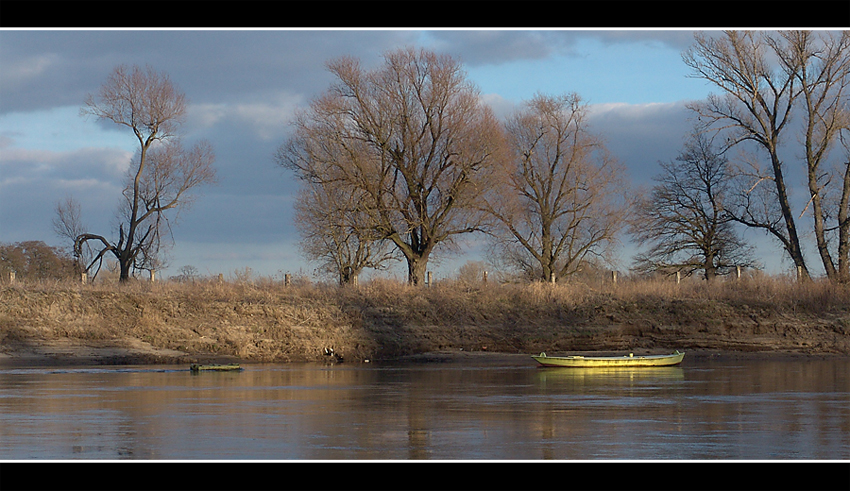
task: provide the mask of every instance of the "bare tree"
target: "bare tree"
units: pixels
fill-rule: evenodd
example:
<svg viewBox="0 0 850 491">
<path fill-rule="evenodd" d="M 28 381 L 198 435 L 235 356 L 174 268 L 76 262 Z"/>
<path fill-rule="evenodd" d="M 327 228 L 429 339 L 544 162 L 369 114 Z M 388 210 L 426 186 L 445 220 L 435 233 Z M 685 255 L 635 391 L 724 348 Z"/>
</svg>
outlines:
<svg viewBox="0 0 850 491">
<path fill-rule="evenodd" d="M 81 273 L 86 270 L 86 266 L 91 263 L 93 256 L 92 250 L 87 244 L 82 246 L 78 249 L 76 246 L 76 240 L 80 235 L 84 234 L 87 227 L 83 224 L 80 204 L 71 197 L 67 197 L 64 201 L 60 201 L 56 206 L 56 215 L 53 221 L 54 232 L 59 236 L 67 240 L 69 243 L 77 273 Z"/>
<path fill-rule="evenodd" d="M 641 272 L 668 272 L 683 271 L 689 275 L 698 270 L 703 271 L 705 280 L 712 282 L 718 274 L 725 274 L 736 266 L 752 266 L 754 262 L 750 255 L 750 248 L 739 238 L 734 229 L 735 222 L 725 209 L 731 176 L 728 161 L 714 149 L 705 134 L 694 133 L 674 162 L 660 163 L 663 171 L 647 196 L 639 201 L 630 219 L 630 232 L 640 246 L 650 245 L 649 250 L 636 256 L 637 270 Z"/>
<path fill-rule="evenodd" d="M 799 88 L 798 97 L 804 125 L 802 139 L 805 167 L 817 249 L 828 278 L 844 282 L 850 281 L 850 220 L 848 216 L 848 203 L 850 192 L 845 183 L 850 179 L 850 163 L 843 161 L 834 170 L 826 167 L 831 151 L 835 147 L 842 130 L 848 129 L 849 120 L 847 87 L 850 82 L 850 33 L 843 31 L 839 33 L 802 31 L 785 31 L 777 38 L 767 38 L 781 62 L 781 66 L 795 77 Z M 829 233 L 832 229 L 838 231 L 838 257 L 834 259 L 830 246 Z M 829 196 L 837 186 L 838 207 L 835 211 L 828 208 Z"/>
<path fill-rule="evenodd" d="M 176 135 L 186 113 L 185 96 L 177 90 L 168 77 L 149 68 L 118 66 L 97 93 L 88 97 L 82 113 L 129 128 L 139 141 L 139 148 L 128 171 L 127 182 L 123 192 L 123 202 L 117 214 L 119 222 L 117 240 L 87 232 L 77 233 L 75 239 L 75 255 L 80 256 L 83 248 L 93 242 L 96 252 L 91 262 L 84 267 L 88 271 L 99 265 L 106 254 L 112 254 L 119 261 L 120 281 L 127 281 L 135 269 L 153 269 L 163 260 L 159 256 L 162 239 L 170 233 L 170 223 L 164 212 L 173 209 L 178 210 L 189 203 L 190 191 L 198 186 L 213 182 L 215 178 L 213 150 L 208 142 L 200 142 L 188 150 L 184 149 Z M 66 204 L 58 206 L 57 217 L 59 230 L 79 232 L 69 219 L 73 214 Z"/>
<path fill-rule="evenodd" d="M 735 218 L 745 225 L 762 229 L 777 238 L 796 266 L 808 277 L 809 273 L 800 243 L 797 221 L 811 207 L 818 251 L 828 277 L 842 281 L 850 280 L 850 223 L 842 222 L 840 215 L 847 219 L 843 182 L 850 177 L 850 170 L 843 161 L 834 172 L 826 169 L 825 163 L 843 128 L 847 128 L 846 91 L 850 69 L 850 38 L 847 33 L 791 31 L 778 34 L 728 31 L 716 39 L 701 33 L 695 36 L 696 44 L 684 54 L 683 59 L 697 77 L 707 80 L 722 90 L 723 96 L 712 95 L 706 101 L 691 105 L 706 126 L 725 133 L 728 138 L 727 149 L 744 142 L 753 142 L 768 155 L 770 165 L 766 171 L 751 162 L 748 184 L 743 185 Z M 793 211 L 786 174 L 787 169 L 780 152 L 782 145 L 790 142 L 786 135 L 795 129 L 790 116 L 796 113 L 802 114 L 801 152 L 810 198 L 801 213 Z M 830 251 L 830 233 L 838 231 L 838 267 Z M 826 207 L 825 198 L 836 191 L 841 197 L 836 200 L 838 209 Z M 770 190 L 758 189 L 770 185 Z"/>
<path fill-rule="evenodd" d="M 320 268 L 323 272 L 336 275 L 341 285 L 356 283 L 361 272 L 366 268 L 381 269 L 393 258 L 387 242 L 373 235 L 368 215 L 362 212 L 358 206 L 359 196 L 354 189 L 337 186 L 330 182 L 322 183 L 305 182 L 299 193 L 299 198 L 295 206 L 296 212 L 296 225 L 302 234 L 301 249 L 308 259 L 320 262 Z"/>
<path fill-rule="evenodd" d="M 494 232 L 504 256 L 513 258 L 513 263 L 521 269 L 536 271 L 544 281 L 551 281 L 574 274 L 588 254 L 601 256 L 612 243 L 623 226 L 626 205 L 622 166 L 608 153 L 603 142 L 587 130 L 586 107 L 577 94 L 558 96 L 537 95 L 507 122 L 506 132 L 511 152 L 486 200 L 486 208 L 497 220 L 498 225 Z"/>
<path fill-rule="evenodd" d="M 367 214 L 373 237 L 391 241 L 407 261 L 409 283 L 422 283 L 430 256 L 438 246 L 450 245 L 458 235 L 479 231 L 484 217 L 476 203 L 485 187 L 482 183 L 500 148 L 500 127 L 490 109 L 480 103 L 477 89 L 466 80 L 459 63 L 450 57 L 423 50 L 403 49 L 385 55 L 383 66 L 371 71 L 364 70 L 355 59 L 344 58 L 331 62 L 328 67 L 338 81 L 296 121 L 296 136 L 278 152 L 278 161 L 304 178 L 316 182 L 336 182 L 358 196 L 357 211 Z"/>
</svg>

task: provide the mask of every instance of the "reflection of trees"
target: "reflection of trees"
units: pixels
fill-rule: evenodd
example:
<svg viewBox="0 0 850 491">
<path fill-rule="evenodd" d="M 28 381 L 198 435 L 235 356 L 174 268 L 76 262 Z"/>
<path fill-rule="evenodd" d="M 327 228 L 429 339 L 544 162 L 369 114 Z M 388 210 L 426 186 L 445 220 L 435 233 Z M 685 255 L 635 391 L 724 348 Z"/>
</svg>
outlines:
<svg viewBox="0 0 850 491">
<path fill-rule="evenodd" d="M 59 373 L 4 374 L 0 379 L 0 409 L 6 418 L 0 430 L 0 458 L 20 457 L 172 459 L 177 458 L 340 459 L 460 459 L 765 458 L 768 444 L 777 452 L 793 448 L 804 458 L 821 458 L 827 452 L 846 447 L 850 433 L 850 410 L 841 398 L 846 386 L 847 360 L 811 362 L 742 362 L 658 371 L 585 372 L 569 370 L 494 369 L 462 366 L 364 367 L 357 365 L 283 365 L 250 367 L 242 372 L 192 375 L 186 370 L 69 369 Z"/>
</svg>

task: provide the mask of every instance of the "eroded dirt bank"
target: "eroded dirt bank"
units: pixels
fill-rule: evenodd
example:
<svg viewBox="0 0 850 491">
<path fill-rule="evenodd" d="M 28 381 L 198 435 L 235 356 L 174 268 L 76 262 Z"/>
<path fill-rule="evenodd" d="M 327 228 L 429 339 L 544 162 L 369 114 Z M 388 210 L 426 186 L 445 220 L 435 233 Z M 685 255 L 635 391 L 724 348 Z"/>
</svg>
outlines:
<svg viewBox="0 0 850 491">
<path fill-rule="evenodd" d="M 706 356 L 777 355 L 850 355 L 850 292 L 847 287 L 744 284 L 707 288 L 701 286 L 639 285 L 591 288 L 583 285 L 474 286 L 455 284 L 431 288 L 414 288 L 387 282 L 346 289 L 331 287 L 284 287 L 280 285 L 221 284 L 211 282 L 191 285 L 171 284 L 139 284 L 119 287 L 91 286 L 5 286 L 0 289 L 0 363 L 91 364 L 188 363 L 202 361 L 283 362 L 315 361 L 358 362 L 413 356 L 425 360 L 438 360 L 450 354 L 497 353 L 509 355 L 544 352 L 661 352 L 678 349 Z"/>
</svg>

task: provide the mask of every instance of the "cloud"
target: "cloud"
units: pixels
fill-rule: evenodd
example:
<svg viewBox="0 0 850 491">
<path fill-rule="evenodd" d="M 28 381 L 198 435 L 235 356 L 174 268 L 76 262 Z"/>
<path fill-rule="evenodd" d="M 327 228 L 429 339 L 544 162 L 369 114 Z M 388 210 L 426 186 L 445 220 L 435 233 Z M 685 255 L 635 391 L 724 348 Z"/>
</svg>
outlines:
<svg viewBox="0 0 850 491">
<path fill-rule="evenodd" d="M 248 94 L 263 94 L 285 87 L 295 93 L 311 93 L 331 80 L 323 63 L 336 56 L 351 55 L 373 63 L 382 52 L 402 43 L 413 43 L 417 36 L 416 31 L 226 30 L 85 30 L 37 31 L 0 31 L 0 56 L 3 66 L 0 82 L 0 113 L 81 104 L 87 94 L 96 90 L 118 64 L 149 65 L 170 75 L 174 83 L 187 94 L 190 104 L 223 103 L 243 98 Z"/>
<path fill-rule="evenodd" d="M 641 104 L 626 104 L 622 103 L 591 105 L 589 109 L 589 124 L 593 130 L 604 138 L 610 151 L 620 159 L 629 169 L 634 185 L 646 184 L 660 169 L 658 162 L 673 160 L 678 154 L 691 127 L 688 118 L 692 115 L 683 102 L 675 103 Z"/>
<path fill-rule="evenodd" d="M 239 128 L 239 132 L 266 141 L 283 139 L 288 124 L 297 108 L 302 104 L 305 97 L 301 95 L 282 92 L 277 94 L 272 94 L 262 99 L 249 102 L 220 103 L 216 104 L 210 103 L 190 106 L 187 129 L 199 134 L 220 125 L 224 128 Z"/>
<path fill-rule="evenodd" d="M 12 147 L 5 147 L 0 155 L 0 184 L 12 179 L 19 181 L 88 179 L 95 175 L 99 181 L 120 182 L 126 174 L 132 156 L 130 152 L 112 148 L 86 148 L 63 152 Z"/>
</svg>

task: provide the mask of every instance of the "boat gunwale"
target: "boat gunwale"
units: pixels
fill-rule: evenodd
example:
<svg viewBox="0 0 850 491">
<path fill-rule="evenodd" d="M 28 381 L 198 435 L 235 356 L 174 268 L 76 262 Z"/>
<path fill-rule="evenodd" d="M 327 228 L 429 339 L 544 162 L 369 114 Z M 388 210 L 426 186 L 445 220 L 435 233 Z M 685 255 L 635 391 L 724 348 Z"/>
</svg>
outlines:
<svg viewBox="0 0 850 491">
<path fill-rule="evenodd" d="M 671 354 L 643 355 L 636 356 L 632 354 L 620 356 L 586 356 L 580 355 L 558 356 L 549 356 L 543 353 L 531 357 L 542 365 L 548 367 L 583 368 L 604 367 L 658 367 L 678 365 L 683 361 L 685 353 L 677 350 Z"/>
</svg>

